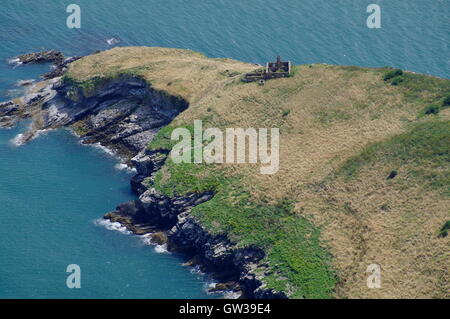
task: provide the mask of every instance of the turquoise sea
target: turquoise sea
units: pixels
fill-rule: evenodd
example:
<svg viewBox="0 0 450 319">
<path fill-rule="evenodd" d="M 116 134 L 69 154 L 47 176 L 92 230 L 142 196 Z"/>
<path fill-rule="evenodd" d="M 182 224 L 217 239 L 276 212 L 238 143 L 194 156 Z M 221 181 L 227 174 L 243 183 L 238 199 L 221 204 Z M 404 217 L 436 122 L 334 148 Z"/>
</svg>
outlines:
<svg viewBox="0 0 450 319">
<path fill-rule="evenodd" d="M 440 0 L 213 0 L 2 0 L 0 4 L 0 102 L 23 93 L 15 84 L 20 80 L 36 79 L 49 69 L 50 65 L 39 65 L 14 67 L 6 61 L 18 54 L 45 49 L 58 49 L 68 56 L 87 54 L 112 47 L 105 40 L 115 38 L 118 46 L 138 45 L 172 47 L 192 49 L 211 57 L 227 57 L 255 63 L 262 63 L 279 55 L 298 64 L 319 62 L 335 64 L 370 66 L 391 66 L 450 79 L 450 0 Z M 117 169 L 118 160 L 97 148 L 80 145 L 67 130 L 52 131 L 19 148 L 10 141 L 28 124 L 21 123 L 18 127 L 0 132 L 0 298 L 199 298 L 218 297 L 205 294 L 205 279 L 182 265 L 182 257 L 157 251 L 137 237 L 109 230 L 95 222 L 119 203 L 136 198 L 129 190 L 130 172 Z M 66 266 L 79 263 L 82 271 L 82 289 L 66 288 Z M 81 29 L 68 29 L 66 25 L 66 7 L 73 2 L 81 7 Z M 381 5 L 382 29 L 368 29 L 366 7 L 372 3 Z"/>
</svg>

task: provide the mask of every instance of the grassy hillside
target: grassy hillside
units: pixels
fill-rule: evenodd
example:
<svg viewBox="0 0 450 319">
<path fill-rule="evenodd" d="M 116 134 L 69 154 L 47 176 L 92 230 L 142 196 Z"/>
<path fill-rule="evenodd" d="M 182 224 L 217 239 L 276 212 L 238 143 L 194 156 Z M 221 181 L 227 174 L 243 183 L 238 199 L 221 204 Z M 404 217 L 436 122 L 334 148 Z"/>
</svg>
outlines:
<svg viewBox="0 0 450 319">
<path fill-rule="evenodd" d="M 194 120 L 203 120 L 204 127 L 280 128 L 280 171 L 273 175 L 260 175 L 259 165 L 175 164 L 169 159 L 156 177 L 154 186 L 169 195 L 215 190 L 217 195 L 210 201 L 196 207 L 193 212 L 212 232 L 225 232 L 240 245 L 257 245 L 264 248 L 267 254 L 265 267 L 257 270 L 265 274 L 267 286 L 286 291 L 292 297 L 320 298 L 327 297 L 449 297 L 450 283 L 449 236 L 440 236 L 450 216 L 449 181 L 449 110 L 446 97 L 450 92 L 450 81 L 386 68 L 373 69 L 319 64 L 294 66 L 295 74 L 289 78 L 266 81 L 264 86 L 240 81 L 242 74 L 254 70 L 257 66 L 227 59 L 210 59 L 192 51 L 157 48 L 118 48 L 84 58 L 72 64 L 66 78 L 81 83 L 88 83 L 102 77 L 112 77 L 125 72 L 143 76 L 153 88 L 187 99 L 191 106 L 159 133 L 149 146 L 153 149 L 171 148 L 170 135 L 172 129 L 181 126 L 191 128 Z M 382 289 L 368 289 L 366 285 L 366 267 L 373 262 L 382 266 Z"/>
</svg>

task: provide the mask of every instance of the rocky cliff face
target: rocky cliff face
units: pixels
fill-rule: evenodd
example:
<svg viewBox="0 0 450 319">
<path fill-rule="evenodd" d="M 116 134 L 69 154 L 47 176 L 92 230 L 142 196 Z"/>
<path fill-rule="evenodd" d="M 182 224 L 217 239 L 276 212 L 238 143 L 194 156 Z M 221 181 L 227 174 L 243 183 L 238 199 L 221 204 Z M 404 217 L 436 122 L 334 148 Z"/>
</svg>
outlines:
<svg viewBox="0 0 450 319">
<path fill-rule="evenodd" d="M 0 121 L 3 127 L 11 126 L 20 118 L 30 117 L 34 120 L 30 130 L 23 135 L 23 143 L 33 138 L 39 130 L 71 126 L 78 133 L 85 143 L 99 143 L 112 149 L 128 160 L 144 148 L 159 129 L 171 121 L 176 115 L 187 107 L 187 102 L 179 98 L 167 95 L 163 92 L 152 89 L 145 81 L 137 77 L 125 74 L 112 79 L 92 84 L 87 88 L 82 85 L 71 82 L 58 77 L 39 83 L 31 89 L 30 93 L 15 102 L 11 101 L 0 104 Z"/>
<path fill-rule="evenodd" d="M 167 243 L 171 250 L 189 254 L 192 258 L 188 265 L 200 265 L 203 270 L 213 273 L 223 283 L 220 287 L 227 289 L 242 290 L 245 296 L 253 298 L 286 298 L 284 294 L 265 289 L 261 279 L 263 275 L 257 275 L 255 269 L 264 270 L 263 260 L 264 252 L 256 247 L 239 248 L 227 238 L 226 234 L 216 235 L 210 234 L 190 212 L 193 207 L 209 200 L 214 196 L 213 192 L 208 192 L 170 198 L 147 186 L 155 174 L 163 165 L 168 152 L 153 152 L 145 149 L 158 130 L 170 122 L 175 116 L 188 107 L 188 103 L 181 99 L 153 89 L 141 78 L 126 73 L 115 78 L 98 81 L 87 85 L 72 82 L 60 77 L 55 77 L 40 83 L 25 96 L 17 101 L 10 101 L 0 104 L 0 126 L 6 127 L 11 126 L 21 118 L 33 118 L 32 124 L 28 132 L 23 134 L 20 142 L 24 143 L 36 136 L 39 130 L 71 126 L 80 137 L 84 143 L 99 143 L 114 150 L 136 168 L 137 174 L 131 179 L 131 187 L 141 197 L 137 200 L 119 205 L 116 210 L 105 215 L 105 218 L 121 223 L 136 234 L 152 234 L 158 243 Z"/>
<path fill-rule="evenodd" d="M 146 186 L 163 164 L 167 154 L 145 150 L 131 160 L 137 172 L 131 183 L 132 189 L 140 195 L 138 200 L 119 205 L 115 211 L 104 215 L 107 219 L 120 222 L 130 230 L 137 234 L 153 233 L 159 235 L 162 231 L 170 250 L 186 253 L 192 257 L 188 265 L 200 265 L 203 270 L 213 274 L 215 278 L 224 283 L 226 289 L 241 290 L 247 298 L 286 298 L 285 294 L 264 288 L 262 280 L 263 274 L 257 275 L 256 270 L 264 271 L 265 265 L 261 262 L 265 256 L 264 251 L 257 247 L 239 248 L 223 234 L 216 235 L 210 234 L 190 212 L 193 207 L 209 200 L 214 196 L 214 192 L 207 192 L 200 194 L 194 193 L 173 198 L 165 196 L 152 187 Z"/>
<path fill-rule="evenodd" d="M 123 75 L 114 79 L 92 84 L 89 90 L 85 88 L 61 81 L 55 88 L 58 92 L 55 98 L 45 103 L 42 108 L 49 110 L 44 117 L 44 125 L 61 125 L 75 124 L 76 129 L 87 143 L 99 142 L 105 146 L 111 147 L 123 155 L 134 155 L 145 147 L 159 129 L 171 121 L 176 115 L 187 107 L 187 101 L 167 96 L 162 92 L 154 90 L 143 80 L 131 75 Z"/>
</svg>

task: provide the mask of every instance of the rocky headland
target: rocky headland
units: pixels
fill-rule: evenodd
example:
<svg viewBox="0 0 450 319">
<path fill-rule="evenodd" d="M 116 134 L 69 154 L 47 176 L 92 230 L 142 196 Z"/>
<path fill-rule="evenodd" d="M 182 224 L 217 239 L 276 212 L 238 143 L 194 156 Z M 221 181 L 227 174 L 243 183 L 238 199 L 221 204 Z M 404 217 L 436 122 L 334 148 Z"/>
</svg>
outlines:
<svg viewBox="0 0 450 319">
<path fill-rule="evenodd" d="M 84 143 L 98 143 L 112 150 L 137 171 L 129 183 L 139 199 L 118 206 L 103 217 L 123 225 L 136 234 L 148 236 L 154 243 L 188 256 L 186 265 L 198 267 L 220 281 L 213 290 L 232 290 L 250 298 L 446 298 L 449 291 L 449 259 L 442 258 L 448 251 L 450 236 L 442 236 L 448 221 L 448 182 L 450 106 L 450 81 L 390 68 L 369 68 L 320 64 L 294 65 L 289 77 L 258 83 L 244 83 L 241 79 L 258 66 L 229 59 L 213 59 L 189 50 L 140 47 L 121 47 L 83 57 L 66 58 L 55 50 L 15 57 L 16 64 L 53 63 L 53 69 L 40 83 L 26 82 L 26 95 L 0 104 L 0 127 L 9 128 L 22 119 L 32 119 L 29 128 L 15 139 L 16 144 L 23 144 L 38 136 L 41 130 L 67 127 L 72 129 Z M 193 121 L 202 119 L 204 128 L 280 128 L 280 170 L 274 175 L 261 175 L 257 165 L 211 165 L 191 163 L 175 164 L 169 155 L 173 144 L 170 137 L 173 129 L 178 127 L 191 128 Z M 367 266 L 376 262 L 383 266 L 383 289 L 367 289 Z"/>
</svg>

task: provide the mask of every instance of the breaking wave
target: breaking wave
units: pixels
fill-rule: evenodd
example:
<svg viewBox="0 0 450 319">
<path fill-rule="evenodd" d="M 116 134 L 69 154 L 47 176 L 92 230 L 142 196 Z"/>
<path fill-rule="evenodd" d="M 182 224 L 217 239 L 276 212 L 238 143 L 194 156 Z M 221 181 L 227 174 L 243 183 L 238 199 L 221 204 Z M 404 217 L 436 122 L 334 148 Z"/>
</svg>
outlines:
<svg viewBox="0 0 450 319">
<path fill-rule="evenodd" d="M 11 59 L 7 59 L 7 63 L 14 66 L 15 67 L 16 67 L 22 64 L 22 63 L 19 58 L 9 58 Z"/>
<path fill-rule="evenodd" d="M 136 171 L 136 169 L 127 165 L 128 164 L 123 163 L 119 163 L 115 165 L 115 168 L 118 170 L 124 170 L 135 173 Z"/>
<path fill-rule="evenodd" d="M 114 37 L 110 38 L 105 40 L 107 44 L 111 46 L 119 43 L 120 41 L 120 40 Z"/>
<path fill-rule="evenodd" d="M 103 227 L 109 230 L 116 231 L 120 232 L 120 233 L 128 235 L 133 233 L 130 231 L 124 226 L 118 222 L 111 222 L 111 221 L 107 219 L 100 218 L 94 221 L 94 223 L 95 225 Z"/>
<path fill-rule="evenodd" d="M 152 235 L 153 234 L 149 233 L 147 234 L 146 234 L 139 236 L 141 240 L 145 245 L 154 246 L 154 251 L 157 253 L 169 253 L 167 244 L 158 245 L 153 242 L 152 241 Z"/>
<path fill-rule="evenodd" d="M 10 140 L 10 143 L 15 146 L 21 146 L 25 144 L 25 143 L 34 139 L 51 131 L 53 130 L 51 129 L 44 129 L 42 130 L 38 130 L 34 132 L 22 133 L 20 133 Z"/>
</svg>

